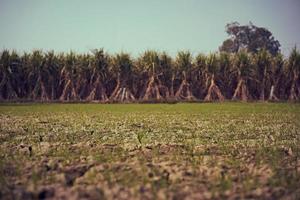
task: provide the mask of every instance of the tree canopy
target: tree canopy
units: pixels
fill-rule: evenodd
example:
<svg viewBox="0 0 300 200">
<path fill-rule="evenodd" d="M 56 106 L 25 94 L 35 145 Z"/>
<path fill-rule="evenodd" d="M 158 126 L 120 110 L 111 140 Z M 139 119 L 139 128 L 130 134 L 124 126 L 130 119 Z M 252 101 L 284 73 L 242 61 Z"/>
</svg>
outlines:
<svg viewBox="0 0 300 200">
<path fill-rule="evenodd" d="M 237 22 L 233 22 L 226 25 L 226 31 L 231 38 L 226 39 L 223 43 L 218 50 L 233 53 L 238 52 L 243 49 L 249 52 L 256 53 L 263 49 L 265 49 L 273 55 L 280 53 L 280 45 L 279 41 L 275 39 L 271 32 L 266 28 L 253 25 L 251 22 L 247 25 L 241 25 Z"/>
</svg>

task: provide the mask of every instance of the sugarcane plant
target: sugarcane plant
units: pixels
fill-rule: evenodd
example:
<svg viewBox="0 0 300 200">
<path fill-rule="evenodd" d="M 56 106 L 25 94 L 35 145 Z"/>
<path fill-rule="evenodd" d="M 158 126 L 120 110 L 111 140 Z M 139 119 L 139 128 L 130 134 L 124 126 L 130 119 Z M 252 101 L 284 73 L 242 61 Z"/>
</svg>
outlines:
<svg viewBox="0 0 300 200">
<path fill-rule="evenodd" d="M 233 75 L 237 81 L 237 84 L 232 97 L 232 100 L 239 100 L 246 101 L 253 98 L 252 97 L 248 88 L 247 82 L 251 80 L 254 74 L 253 69 L 249 55 L 244 51 L 238 53 L 235 57 L 233 64 L 233 69 L 232 67 L 231 75 Z"/>
<path fill-rule="evenodd" d="M 96 49 L 89 52 L 80 54 L 73 52 L 66 53 L 44 52 L 40 50 L 19 54 L 15 51 L 4 50 L 0 52 L 0 101 L 56 101 L 67 102 L 72 101 L 105 102 L 128 102 L 143 101 L 147 102 L 178 101 L 219 101 L 230 100 L 247 101 L 251 100 L 270 101 L 288 100 L 297 102 L 300 98 L 300 52 L 295 47 L 287 58 L 279 53 L 273 55 L 264 48 L 255 53 L 249 53 L 246 49 L 242 49 L 236 53 L 223 53 L 198 54 L 194 58 L 189 51 L 180 51 L 174 59 L 166 53 L 161 53 L 153 50 L 145 51 L 140 57 L 135 58 L 124 52 L 111 56 L 102 49 Z"/>
<path fill-rule="evenodd" d="M 205 70 L 207 75 L 205 76 L 207 77 L 206 81 L 210 83 L 208 87 L 206 97 L 205 95 L 204 101 L 211 101 L 213 100 L 224 101 L 225 98 L 221 92 L 221 91 L 216 83 L 216 78 L 218 75 L 219 70 L 218 59 L 216 54 L 212 54 L 208 56 L 206 63 L 206 68 Z"/>
<path fill-rule="evenodd" d="M 175 62 L 177 64 L 175 64 L 180 73 L 179 74 L 181 81 L 180 85 L 175 94 L 175 99 L 180 101 L 181 100 L 188 100 L 186 101 L 196 100 L 195 96 L 192 93 L 189 80 L 192 75 L 190 72 L 191 72 L 192 66 L 192 57 L 190 52 L 186 52 L 183 51 L 179 52 L 178 53 Z"/>
<path fill-rule="evenodd" d="M 135 101 L 136 98 L 135 98 L 130 89 L 130 79 L 133 72 L 133 63 L 131 59 L 129 54 L 124 53 L 120 53 L 113 57 L 113 67 L 114 73 L 116 76 L 116 83 L 115 88 L 112 93 L 110 97 L 111 102 L 112 101 L 116 101 L 125 102 Z"/>
<path fill-rule="evenodd" d="M 299 100 L 300 96 L 300 79 L 299 81 L 300 73 L 300 55 L 299 51 L 295 47 L 289 57 L 287 65 L 287 72 L 289 79 L 289 83 L 288 87 L 290 88 L 289 91 L 289 95 L 288 99 L 291 101 Z"/>
</svg>

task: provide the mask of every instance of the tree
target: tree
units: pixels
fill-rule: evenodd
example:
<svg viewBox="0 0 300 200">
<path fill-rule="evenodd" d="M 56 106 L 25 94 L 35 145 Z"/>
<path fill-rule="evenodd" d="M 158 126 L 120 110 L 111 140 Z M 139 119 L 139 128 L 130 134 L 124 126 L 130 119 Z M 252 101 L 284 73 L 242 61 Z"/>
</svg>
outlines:
<svg viewBox="0 0 300 200">
<path fill-rule="evenodd" d="M 160 74 L 158 74 L 158 78 L 160 82 L 161 80 L 161 85 L 163 85 L 164 89 L 165 97 L 166 99 L 170 99 L 175 96 L 174 95 L 173 81 L 174 81 L 172 77 L 173 77 L 173 66 L 174 66 L 172 58 L 165 52 L 164 52 L 160 54 Z"/>
<path fill-rule="evenodd" d="M 221 52 L 219 56 L 219 63 L 220 69 L 218 73 L 219 75 L 218 82 L 220 83 L 218 84 L 221 91 L 225 98 L 226 98 L 230 99 L 232 95 L 234 86 L 234 80 L 231 73 L 233 66 L 233 59 L 235 56 L 229 53 L 225 52 Z"/>
<path fill-rule="evenodd" d="M 266 92 L 269 88 L 267 86 L 270 81 L 272 74 L 272 57 L 269 52 L 264 49 L 262 50 L 261 50 L 254 56 L 254 60 L 256 68 L 256 76 L 257 80 L 259 83 L 259 98 L 262 102 L 263 101 L 265 100 Z"/>
<path fill-rule="evenodd" d="M 77 56 L 74 52 L 70 52 L 66 56 L 60 55 L 64 57 L 62 58 L 63 62 L 63 67 L 60 73 L 60 85 L 63 89 L 59 99 L 61 100 L 59 101 L 78 100 L 78 96 L 76 91 L 75 84 L 76 68 Z"/>
<path fill-rule="evenodd" d="M 112 101 L 120 101 L 122 102 L 135 101 L 135 98 L 131 91 L 129 87 L 130 79 L 133 73 L 133 69 L 134 67 L 133 62 L 129 54 L 125 53 L 120 53 L 113 57 L 112 62 L 112 69 L 117 77 L 116 85 L 110 97 L 111 102 Z"/>
<path fill-rule="evenodd" d="M 89 86 L 90 91 L 86 99 L 87 100 L 91 101 L 92 100 L 100 100 L 104 102 L 108 101 L 108 97 L 106 93 L 105 82 L 107 79 L 108 75 L 108 71 L 110 59 L 108 54 L 105 54 L 103 49 L 98 50 L 96 49 L 92 51 L 94 55 L 91 63 L 91 67 L 92 73 L 90 77 Z"/>
<path fill-rule="evenodd" d="M 28 75 L 28 80 L 30 80 L 30 86 L 31 90 L 30 98 L 37 100 L 46 101 L 50 100 L 46 88 L 48 80 L 51 75 L 49 71 L 50 67 L 46 66 L 45 63 L 45 59 L 42 51 L 38 50 L 35 50 L 32 54 L 30 58 L 30 61 L 28 70 L 30 71 Z"/>
<path fill-rule="evenodd" d="M 8 50 L 4 50 L 1 55 L 0 62 L 0 78 L 1 76 L 0 85 L 0 90 L 1 94 L 0 95 L 0 99 L 6 99 L 10 100 L 17 99 L 18 97 L 16 90 L 13 85 L 14 79 L 15 79 L 17 74 L 15 72 L 14 74 L 14 69 L 18 64 L 19 63 L 15 61 L 18 60 L 18 55 L 14 52 L 10 53 Z"/>
<path fill-rule="evenodd" d="M 241 25 L 237 22 L 233 22 L 226 25 L 226 31 L 230 37 L 229 39 L 225 40 L 219 50 L 222 51 L 234 53 L 238 52 L 243 49 L 245 49 L 249 52 L 256 53 L 262 49 L 266 49 L 268 51 L 273 55 L 275 55 L 280 52 L 280 45 L 279 41 L 275 39 L 271 32 L 267 29 L 263 27 L 258 27 L 254 25 L 250 22 L 249 25 Z"/>
<path fill-rule="evenodd" d="M 271 66 L 270 81 L 271 87 L 268 99 L 274 101 L 275 99 L 275 101 L 279 100 L 280 94 L 280 87 L 278 86 L 282 85 L 282 87 L 285 83 L 284 76 L 284 59 L 282 54 L 277 54 L 272 60 Z"/>
<path fill-rule="evenodd" d="M 192 62 L 192 56 L 190 52 L 186 51 L 181 51 L 179 52 L 178 53 L 175 62 L 176 67 L 181 74 L 181 83 L 178 89 L 175 94 L 175 99 L 178 100 L 196 100 L 195 96 L 192 93 L 190 87 L 190 79 L 191 75 L 190 73 L 192 70 L 193 65 Z"/>
<path fill-rule="evenodd" d="M 44 56 L 45 61 L 44 68 L 48 69 L 47 70 L 45 74 L 46 75 L 46 79 L 48 79 L 48 81 L 46 87 L 48 86 L 48 95 L 51 100 L 55 100 L 57 97 L 57 89 L 55 89 L 59 87 L 59 64 L 58 59 L 54 52 L 53 51 L 47 52 Z"/>
<path fill-rule="evenodd" d="M 292 51 L 289 57 L 287 67 L 287 73 L 290 80 L 290 86 L 289 95 L 288 99 L 292 101 L 297 100 L 299 100 L 300 94 L 300 85 L 299 81 L 300 73 L 300 55 L 299 51 L 295 47 Z"/>
<path fill-rule="evenodd" d="M 231 100 L 235 100 L 239 99 L 243 101 L 247 101 L 250 97 L 251 99 L 251 95 L 249 92 L 247 84 L 247 81 L 253 77 L 253 70 L 251 66 L 251 62 L 250 57 L 246 52 L 242 51 L 237 54 L 236 55 L 234 61 L 233 69 L 231 72 L 232 75 L 236 77 L 237 81 L 237 85 L 234 91 L 234 93 Z"/>
<path fill-rule="evenodd" d="M 146 51 L 140 58 L 138 61 L 138 65 L 143 69 L 142 73 L 146 74 L 148 80 L 145 82 L 141 100 L 147 101 L 150 100 L 154 100 L 159 101 L 165 98 L 169 98 L 169 92 L 167 87 L 163 86 L 161 81 L 158 77 L 163 73 L 159 54 L 155 51 Z"/>
<path fill-rule="evenodd" d="M 210 84 L 208 88 L 207 93 L 204 99 L 204 101 L 211 101 L 217 99 L 220 101 L 222 101 L 225 99 L 220 90 L 215 80 L 217 75 L 219 74 L 220 68 L 219 62 L 218 58 L 216 54 L 212 54 L 207 57 L 206 66 L 206 73 L 208 73 L 207 78 L 207 82 L 210 78 Z"/>
<path fill-rule="evenodd" d="M 202 99 L 206 96 L 206 90 L 208 87 L 209 81 L 207 69 L 206 64 L 207 60 L 207 56 L 201 53 L 202 54 L 197 55 L 195 59 L 194 65 L 195 71 L 193 75 L 194 79 L 192 85 L 195 89 L 195 95 L 197 95 L 197 98 Z"/>
</svg>

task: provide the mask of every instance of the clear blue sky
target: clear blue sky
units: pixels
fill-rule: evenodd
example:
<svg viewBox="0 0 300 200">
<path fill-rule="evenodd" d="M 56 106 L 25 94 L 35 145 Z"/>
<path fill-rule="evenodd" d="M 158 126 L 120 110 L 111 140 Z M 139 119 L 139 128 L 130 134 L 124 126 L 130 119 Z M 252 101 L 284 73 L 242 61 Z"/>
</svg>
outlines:
<svg viewBox="0 0 300 200">
<path fill-rule="evenodd" d="M 283 52 L 287 53 L 296 42 L 300 47 L 300 0 L 105 0 L 16 0 L 0 0 L 0 48 L 14 49 L 20 51 L 29 51 L 36 49 L 63 51 L 73 50 L 77 52 L 87 52 L 91 49 L 104 47 L 110 53 L 125 51 L 137 56 L 147 49 L 166 51 L 173 56 L 179 50 L 189 50 L 195 54 L 201 52 L 206 53 L 216 51 L 227 36 L 225 32 L 226 23 L 237 21 L 244 25 L 251 20 L 255 25 L 267 27 L 281 43 Z"/>
</svg>

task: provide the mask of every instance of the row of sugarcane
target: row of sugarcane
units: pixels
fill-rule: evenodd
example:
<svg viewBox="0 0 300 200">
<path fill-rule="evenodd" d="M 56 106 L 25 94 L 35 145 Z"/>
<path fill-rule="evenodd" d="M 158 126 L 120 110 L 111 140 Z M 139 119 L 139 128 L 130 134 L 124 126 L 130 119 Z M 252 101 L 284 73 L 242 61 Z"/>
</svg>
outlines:
<svg viewBox="0 0 300 200">
<path fill-rule="evenodd" d="M 102 49 L 97 49 L 85 54 L 77 54 L 73 52 L 65 53 L 45 52 L 38 50 L 20 54 L 14 51 L 5 50 L 1 51 L 0 68 L 0 101 L 57 101 L 66 102 L 70 101 L 105 102 L 153 102 L 196 101 L 214 101 L 235 100 L 248 101 L 259 100 L 263 101 L 270 100 L 274 101 L 281 100 L 298 101 L 300 96 L 300 54 L 295 47 L 287 58 L 280 54 L 273 56 L 264 49 L 254 54 L 244 51 L 232 54 L 223 52 L 212 53 L 207 55 L 201 54 L 194 56 L 188 51 L 180 51 L 174 59 L 165 52 L 147 51 L 133 59 L 129 54 L 125 53 L 110 55 Z"/>
</svg>

